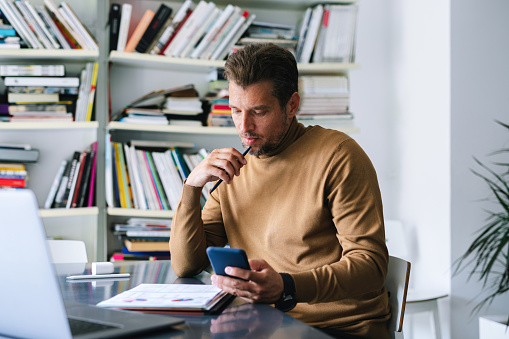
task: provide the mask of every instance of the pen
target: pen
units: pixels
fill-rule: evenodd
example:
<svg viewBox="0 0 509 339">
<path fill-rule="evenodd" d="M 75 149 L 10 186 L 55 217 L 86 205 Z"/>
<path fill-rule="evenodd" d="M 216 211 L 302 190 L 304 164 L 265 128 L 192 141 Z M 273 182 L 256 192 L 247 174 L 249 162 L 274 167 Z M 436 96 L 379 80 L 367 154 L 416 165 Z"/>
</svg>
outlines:
<svg viewBox="0 0 509 339">
<path fill-rule="evenodd" d="M 223 182 L 222 178 L 221 180 L 220 178 L 217 182 L 209 192 L 209 194 L 210 194 L 218 187 L 221 182 Z M 243 153 L 242 155 L 244 156 L 248 153 L 251 148 L 251 146 L 249 146 Z"/>
</svg>

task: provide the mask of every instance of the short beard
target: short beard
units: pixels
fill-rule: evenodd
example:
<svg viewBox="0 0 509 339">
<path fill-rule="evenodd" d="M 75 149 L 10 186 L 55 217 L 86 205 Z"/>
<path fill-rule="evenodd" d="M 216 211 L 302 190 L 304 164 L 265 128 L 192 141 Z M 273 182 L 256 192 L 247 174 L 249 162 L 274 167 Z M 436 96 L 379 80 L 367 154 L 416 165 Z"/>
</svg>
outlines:
<svg viewBox="0 0 509 339">
<path fill-rule="evenodd" d="M 287 132 L 289 124 L 287 117 L 286 110 L 283 114 L 283 118 L 281 122 L 281 133 L 274 137 L 270 139 L 257 150 L 256 151 L 250 150 L 249 154 L 251 155 L 258 156 L 262 155 L 267 154 L 275 150 L 280 144 Z M 258 137 L 258 135 L 252 134 L 243 134 L 242 137 Z M 250 146 L 242 143 L 244 148 L 246 149 Z"/>
</svg>

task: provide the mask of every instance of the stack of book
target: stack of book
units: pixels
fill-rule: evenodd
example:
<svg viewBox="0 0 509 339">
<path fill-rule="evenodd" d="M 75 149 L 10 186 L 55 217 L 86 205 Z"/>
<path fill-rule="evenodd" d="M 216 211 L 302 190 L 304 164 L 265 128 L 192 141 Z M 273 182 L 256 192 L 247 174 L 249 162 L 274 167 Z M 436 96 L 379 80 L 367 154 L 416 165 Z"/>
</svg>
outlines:
<svg viewBox="0 0 509 339">
<path fill-rule="evenodd" d="M 107 136 L 106 155 L 106 200 L 109 207 L 128 208 L 134 208 L 144 210 L 174 210 L 177 206 L 183 186 L 183 182 L 192 170 L 207 154 L 204 149 L 197 153 L 189 154 L 182 153 L 181 148 L 195 146 L 190 144 L 166 142 L 133 140 L 129 143 L 112 142 Z M 202 203 L 208 198 L 209 185 L 203 188 Z"/>
<path fill-rule="evenodd" d="M 135 100 L 113 116 L 111 120 L 119 120 L 119 122 L 149 124 L 175 124 L 196 125 L 201 126 L 206 119 L 204 112 L 202 101 L 198 98 L 198 93 L 195 89 L 193 84 L 186 85 L 173 88 L 153 91 Z"/>
<path fill-rule="evenodd" d="M 16 32 L 10 24 L 0 16 L 0 49 L 17 49 L 21 48 L 21 42 L 20 38 L 16 34 Z"/>
<path fill-rule="evenodd" d="M 45 209 L 54 208 L 67 208 L 90 207 L 95 205 L 95 197 L 94 195 L 95 187 L 97 152 L 97 142 L 94 142 L 89 149 L 81 151 L 75 151 L 71 159 L 63 159 L 54 178 L 49 192 L 44 205 Z"/>
<path fill-rule="evenodd" d="M 224 97 L 219 97 L 211 100 L 211 110 L 208 116 L 208 126 L 227 127 L 235 127 L 232 117 L 231 113 L 231 109 L 229 106 L 229 100 L 228 96 Z"/>
<path fill-rule="evenodd" d="M 352 122 L 353 116 L 349 109 L 349 89 L 347 76 L 299 76 L 299 85 L 301 100 L 297 116 L 298 120 L 305 124 L 317 124 L 322 125 L 339 124 L 343 127 Z"/>
<path fill-rule="evenodd" d="M 149 218 L 145 219 L 137 218 L 129 218 L 126 224 L 114 224 L 113 234 L 118 236 L 123 245 L 122 252 L 117 252 L 112 255 L 112 261 L 125 260 L 147 260 L 170 259 L 169 246 L 169 242 L 171 225 L 172 219 L 159 219 Z"/>
<path fill-rule="evenodd" d="M 213 2 L 199 1 L 195 7 L 191 0 L 186 0 L 172 18 L 172 9 L 162 4 L 156 12 L 150 10 L 146 11 L 130 37 L 127 37 L 129 24 L 131 18 L 132 6 L 128 4 L 112 4 L 110 12 L 111 27 L 120 27 L 110 30 L 110 49 L 120 51 L 146 53 L 162 55 L 173 57 L 185 57 L 201 59 L 220 60 L 224 59 L 255 18 L 255 15 L 243 10 L 239 7 L 229 4 L 223 9 L 219 9 Z"/>
<path fill-rule="evenodd" d="M 6 94 L 8 105 L 6 113 L 4 106 L 0 110 L 0 115 L 4 116 L 3 121 L 18 122 L 53 121 L 91 121 L 95 94 L 95 88 L 97 80 L 98 63 L 87 63 L 81 74 L 81 78 L 65 76 L 65 65 L 0 65 L 0 74 L 6 88 Z"/>
<path fill-rule="evenodd" d="M 298 63 L 310 63 L 326 62 L 349 63 L 354 62 L 355 53 L 354 55 L 357 8 L 356 4 L 329 4 L 325 5 L 319 4 L 314 7 L 307 9 L 302 20 L 299 35 L 299 42 L 297 46 L 296 56 Z"/>
<path fill-rule="evenodd" d="M 9 48 L 16 48 L 25 47 L 37 49 L 71 49 L 98 50 L 98 45 L 90 33 L 67 3 L 63 2 L 58 6 L 51 0 L 44 0 L 44 6 L 35 6 L 26 0 L 0 0 L 0 10 L 4 18 L 20 39 L 16 45 Z"/>
<path fill-rule="evenodd" d="M 27 181 L 27 172 L 24 164 L 20 163 L 4 163 L 0 162 L 0 188 L 10 187 L 11 188 L 22 188 L 26 187 Z"/>
</svg>

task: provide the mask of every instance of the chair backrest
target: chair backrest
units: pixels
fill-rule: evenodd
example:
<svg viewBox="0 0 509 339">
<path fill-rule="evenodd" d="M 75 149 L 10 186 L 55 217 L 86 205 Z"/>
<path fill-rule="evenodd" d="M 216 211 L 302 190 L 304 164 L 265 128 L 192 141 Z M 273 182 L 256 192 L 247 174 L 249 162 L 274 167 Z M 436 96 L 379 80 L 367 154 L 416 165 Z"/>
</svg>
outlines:
<svg viewBox="0 0 509 339">
<path fill-rule="evenodd" d="M 402 222 L 398 220 L 393 220 L 387 219 L 384 220 L 386 240 L 386 245 L 388 249 L 390 255 L 398 257 L 404 259 L 408 259 L 408 254 L 407 238 L 405 235 L 404 228 Z"/>
<path fill-rule="evenodd" d="M 73 240 L 46 240 L 49 248 L 53 263 L 59 264 L 64 263 L 87 263 L 88 259 L 85 245 L 83 241 Z"/>
<path fill-rule="evenodd" d="M 389 294 L 389 302 L 391 309 L 392 316 L 389 322 L 389 330 L 392 332 L 400 332 L 402 331 L 405 309 L 408 286 L 411 264 L 405 260 L 390 255 L 387 277 L 386 276 L 385 286 Z"/>
</svg>

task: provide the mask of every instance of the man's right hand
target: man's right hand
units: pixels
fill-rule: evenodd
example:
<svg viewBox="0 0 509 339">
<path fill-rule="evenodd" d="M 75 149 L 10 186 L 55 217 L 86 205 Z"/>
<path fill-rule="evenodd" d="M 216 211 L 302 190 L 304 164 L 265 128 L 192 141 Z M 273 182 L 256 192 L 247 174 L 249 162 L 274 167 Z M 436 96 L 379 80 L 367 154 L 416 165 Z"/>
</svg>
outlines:
<svg viewBox="0 0 509 339">
<path fill-rule="evenodd" d="M 233 180 L 234 175 L 240 175 L 240 170 L 247 162 L 244 156 L 240 152 L 233 148 L 225 148 L 221 149 L 214 149 L 206 158 L 201 161 L 199 165 L 195 167 L 186 180 L 186 184 L 195 187 L 203 187 L 207 182 L 214 181 L 221 179 L 228 184 Z"/>
</svg>

